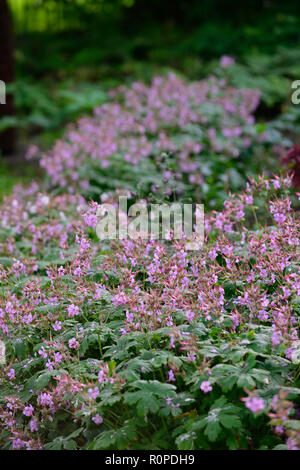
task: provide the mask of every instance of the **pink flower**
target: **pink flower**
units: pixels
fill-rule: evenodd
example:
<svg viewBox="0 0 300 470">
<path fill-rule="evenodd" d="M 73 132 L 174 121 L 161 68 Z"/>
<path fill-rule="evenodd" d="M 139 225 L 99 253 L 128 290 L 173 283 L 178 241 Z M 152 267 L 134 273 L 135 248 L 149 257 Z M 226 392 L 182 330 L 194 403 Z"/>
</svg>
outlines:
<svg viewBox="0 0 300 470">
<path fill-rule="evenodd" d="M 54 354 L 54 361 L 57 365 L 58 364 L 62 361 L 63 357 L 61 353 L 57 352 L 55 353 Z"/>
<path fill-rule="evenodd" d="M 97 300 L 102 298 L 104 292 L 106 292 L 106 287 L 102 284 L 95 284 L 95 294 L 93 298 L 93 299 Z"/>
<path fill-rule="evenodd" d="M 58 270 L 59 277 L 60 277 L 64 276 L 65 272 L 64 268 L 62 267 L 64 266 L 60 266 Z"/>
<path fill-rule="evenodd" d="M 55 331 L 59 331 L 63 328 L 62 327 L 61 321 L 56 321 L 53 326 L 53 328 Z"/>
<path fill-rule="evenodd" d="M 200 386 L 200 388 L 204 393 L 208 393 L 208 392 L 212 391 L 212 386 L 210 382 L 211 381 L 203 381 Z"/>
<path fill-rule="evenodd" d="M 122 292 L 119 293 L 112 297 L 112 304 L 116 306 L 120 305 L 125 304 L 127 303 L 127 299 L 126 295 Z"/>
<path fill-rule="evenodd" d="M 80 267 L 77 267 L 74 271 L 74 276 L 80 277 L 82 275 L 82 271 Z"/>
<path fill-rule="evenodd" d="M 195 316 L 195 313 L 190 310 L 187 310 L 185 314 L 188 321 L 191 322 L 192 322 Z"/>
<path fill-rule="evenodd" d="M 168 382 L 175 381 L 175 378 L 174 374 L 172 370 L 171 369 L 168 373 Z"/>
<path fill-rule="evenodd" d="M 245 198 L 245 203 L 248 205 L 252 205 L 253 203 L 253 196 L 251 195 L 246 195 Z"/>
<path fill-rule="evenodd" d="M 45 360 L 48 356 L 47 353 L 44 348 L 44 347 L 43 345 L 39 351 L 38 350 L 39 355 L 41 355 Z"/>
<path fill-rule="evenodd" d="M 288 438 L 287 441 L 287 450 L 299 450 L 299 448 L 296 444 L 294 440 L 292 438 Z"/>
<path fill-rule="evenodd" d="M 30 406 L 25 407 L 23 413 L 25 416 L 29 417 L 33 416 L 34 410 L 33 406 L 32 405 L 28 405 Z"/>
<path fill-rule="evenodd" d="M 98 374 L 98 382 L 101 383 L 106 383 L 108 379 L 108 371 L 106 371 L 102 368 L 101 368 Z"/>
<path fill-rule="evenodd" d="M 46 406 L 52 406 L 53 404 L 52 398 L 50 394 L 48 393 L 41 393 L 38 400 L 39 401 L 41 405 Z"/>
<path fill-rule="evenodd" d="M 30 428 L 31 432 L 35 432 L 38 431 L 37 421 L 34 419 L 32 419 L 29 424 L 30 426 Z"/>
<path fill-rule="evenodd" d="M 69 317 L 73 317 L 79 315 L 80 313 L 78 306 L 75 306 L 74 304 L 70 304 L 72 305 L 69 305 L 67 309 L 68 311 L 68 315 Z"/>
<path fill-rule="evenodd" d="M 19 450 L 23 448 L 26 444 L 27 443 L 19 438 L 16 439 L 13 439 L 12 442 L 12 446 L 13 450 Z"/>
<path fill-rule="evenodd" d="M 226 55 L 223 55 L 220 59 L 220 64 L 222 68 L 226 68 L 231 66 L 235 64 L 235 60 L 231 57 Z"/>
</svg>

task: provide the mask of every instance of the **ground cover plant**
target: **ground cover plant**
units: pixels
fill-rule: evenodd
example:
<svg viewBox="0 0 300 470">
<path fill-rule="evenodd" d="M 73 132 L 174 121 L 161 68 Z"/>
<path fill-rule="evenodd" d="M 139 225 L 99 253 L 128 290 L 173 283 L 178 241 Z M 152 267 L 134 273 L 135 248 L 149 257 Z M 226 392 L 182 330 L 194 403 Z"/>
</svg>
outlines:
<svg viewBox="0 0 300 470">
<path fill-rule="evenodd" d="M 88 205 L 80 195 L 44 195 L 37 186 L 23 192 L 19 189 L 1 205 L 1 313 L 0 320 L 1 336 L 6 345 L 7 363 L 1 370 L 1 447 L 17 449 L 242 449 L 299 448 L 299 299 L 299 274 L 297 264 L 299 240 L 299 224 L 289 196 L 290 177 L 267 179 L 262 177 L 248 185 L 245 192 L 226 201 L 224 211 L 212 213 L 206 220 L 206 243 L 200 252 L 186 252 L 184 241 L 119 241 L 112 244 L 96 240 L 94 233 L 96 203 Z"/>
<path fill-rule="evenodd" d="M 135 81 L 130 87 L 121 86 L 108 92 L 111 101 L 95 109 L 94 116 L 81 118 L 76 125 L 71 125 L 63 137 L 57 141 L 51 150 L 41 155 L 41 165 L 48 175 L 50 186 L 56 190 L 65 191 L 77 190 L 93 199 L 103 192 L 119 188 L 133 191 L 142 197 L 165 198 L 172 197 L 203 201 L 212 207 L 221 207 L 228 191 L 242 189 L 247 178 L 256 174 L 263 168 L 267 171 L 279 167 L 279 157 L 291 143 L 274 124 L 255 123 L 254 113 L 259 103 L 260 91 L 253 89 L 235 88 L 224 78 L 211 77 L 197 82 L 188 82 L 173 73 L 162 77 L 155 77 L 150 85 Z M 232 59 L 224 57 L 220 60 L 224 67 L 230 67 Z M 29 158 L 38 154 L 38 148 L 30 147 Z"/>
</svg>

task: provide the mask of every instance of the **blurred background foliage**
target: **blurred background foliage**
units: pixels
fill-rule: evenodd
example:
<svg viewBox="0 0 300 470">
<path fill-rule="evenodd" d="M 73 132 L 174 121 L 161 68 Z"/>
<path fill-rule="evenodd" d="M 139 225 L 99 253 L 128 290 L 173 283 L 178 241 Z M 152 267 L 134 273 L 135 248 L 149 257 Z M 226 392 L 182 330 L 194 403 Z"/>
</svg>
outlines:
<svg viewBox="0 0 300 470">
<path fill-rule="evenodd" d="M 291 117 L 292 122 L 300 121 L 298 110 L 290 106 L 290 80 L 300 79 L 300 11 L 299 0 L 284 2 L 280 0 L 246 0 L 239 2 L 220 0 L 203 1 L 196 0 L 7 0 L 11 9 L 14 27 L 14 47 L 15 81 L 8 86 L 8 91 L 14 95 L 15 115 L 0 118 L 0 132 L 4 132 L 13 127 L 18 131 L 18 151 L 22 153 L 31 141 L 47 148 L 62 133 L 64 125 L 108 99 L 106 93 L 109 87 L 139 79 L 148 81 L 155 73 L 163 74 L 172 69 L 192 79 L 200 79 L 211 73 L 218 73 L 219 57 L 225 54 L 236 58 L 236 65 L 228 70 L 231 82 L 238 87 L 259 88 L 262 92 L 262 103 L 257 112 L 259 118 L 274 118 L 284 111 Z"/>
</svg>

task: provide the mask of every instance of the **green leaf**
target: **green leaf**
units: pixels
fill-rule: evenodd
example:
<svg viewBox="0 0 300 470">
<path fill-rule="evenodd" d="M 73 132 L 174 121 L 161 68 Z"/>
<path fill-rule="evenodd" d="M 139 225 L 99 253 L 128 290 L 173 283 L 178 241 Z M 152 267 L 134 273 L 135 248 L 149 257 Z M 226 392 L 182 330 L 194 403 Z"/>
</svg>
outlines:
<svg viewBox="0 0 300 470">
<path fill-rule="evenodd" d="M 159 402 L 156 397 L 151 394 L 146 394 L 142 391 L 138 391 L 133 393 L 129 392 L 125 393 L 124 397 L 125 403 L 130 405 L 137 404 L 137 412 L 139 416 L 143 416 L 148 414 L 149 412 L 156 413 L 159 408 Z"/>
</svg>

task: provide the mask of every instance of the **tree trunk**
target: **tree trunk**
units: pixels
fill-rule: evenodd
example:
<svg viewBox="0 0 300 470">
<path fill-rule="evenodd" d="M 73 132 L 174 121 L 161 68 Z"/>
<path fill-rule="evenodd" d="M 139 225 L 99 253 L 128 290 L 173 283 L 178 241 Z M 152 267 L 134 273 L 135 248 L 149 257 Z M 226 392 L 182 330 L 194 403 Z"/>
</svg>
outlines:
<svg viewBox="0 0 300 470">
<path fill-rule="evenodd" d="M 6 86 L 14 80 L 13 42 L 13 29 L 12 20 L 7 0 L 0 0 L 0 80 L 4 82 Z M 5 155 L 13 153 L 15 145 L 15 129 L 10 128 L 0 134 L 0 148 L 3 154 Z M 0 104 L 0 118 L 7 116 L 13 116 L 14 114 L 13 96 L 10 94 L 6 94 L 6 104 Z"/>
</svg>

